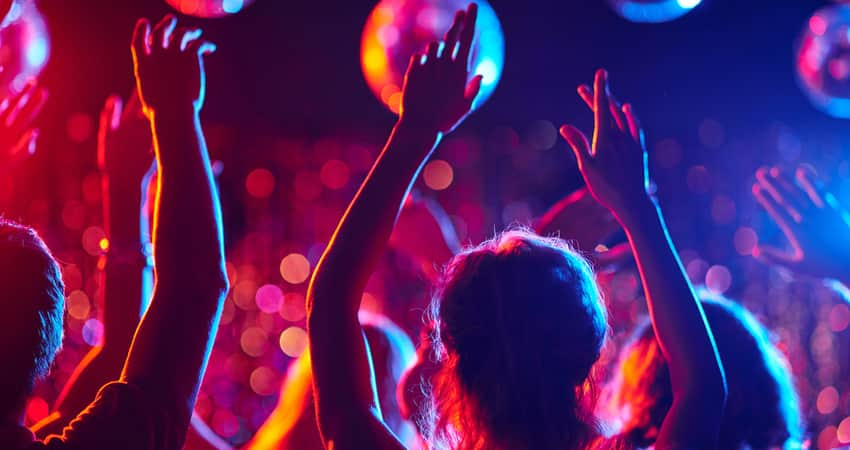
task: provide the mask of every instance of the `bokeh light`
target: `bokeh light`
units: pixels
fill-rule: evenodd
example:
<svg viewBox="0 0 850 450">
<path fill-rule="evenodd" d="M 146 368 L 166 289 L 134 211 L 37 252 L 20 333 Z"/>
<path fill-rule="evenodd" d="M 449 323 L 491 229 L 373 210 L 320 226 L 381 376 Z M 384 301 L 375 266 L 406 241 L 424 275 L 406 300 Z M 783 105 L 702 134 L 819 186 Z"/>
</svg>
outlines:
<svg viewBox="0 0 850 450">
<path fill-rule="evenodd" d="M 268 313 L 276 313 L 281 307 L 283 303 L 283 291 L 277 286 L 270 283 L 259 288 L 256 292 L 256 296 L 255 298 L 257 306 L 261 311 Z"/>
<path fill-rule="evenodd" d="M 255 0 L 166 0 L 171 7 L 183 14 L 206 18 L 217 18 L 235 14 L 240 12 L 252 4 Z"/>
<path fill-rule="evenodd" d="M 283 258 L 280 264 L 280 273 L 283 279 L 292 284 L 300 284 L 306 281 L 310 275 L 310 263 L 304 255 L 297 253 L 292 253 Z"/>
<path fill-rule="evenodd" d="M 275 184 L 275 176 L 268 170 L 261 167 L 250 172 L 246 179 L 245 186 L 248 193 L 253 197 L 263 199 L 269 197 L 274 192 Z"/>
<path fill-rule="evenodd" d="M 837 390 L 834 386 L 829 386 L 821 390 L 817 397 L 816 404 L 817 409 L 820 414 L 827 415 L 833 413 L 839 405 L 839 394 Z"/>
<path fill-rule="evenodd" d="M 98 346 L 102 343 L 104 329 L 102 323 L 97 319 L 92 318 L 86 321 L 82 329 L 82 336 L 85 343 L 93 347 Z"/>
<path fill-rule="evenodd" d="M 0 35 L 0 70 L 0 92 L 6 94 L 10 89 L 18 93 L 29 80 L 38 76 L 46 64 L 50 55 L 50 40 L 46 22 L 34 1 L 17 0 L 4 20 Z"/>
<path fill-rule="evenodd" d="M 288 328 L 281 333 L 279 341 L 280 347 L 283 352 L 290 357 L 297 358 L 303 353 L 307 346 L 307 332 L 302 328 L 293 326 Z"/>
<path fill-rule="evenodd" d="M 372 11 L 364 28 L 361 44 L 361 66 L 368 85 L 376 96 L 393 112 L 399 112 L 403 79 L 411 57 L 415 52 L 423 52 L 429 42 L 442 39 L 452 22 L 456 11 L 467 8 L 469 1 L 462 0 L 383 0 Z M 501 77 L 504 64 L 504 40 L 502 28 L 496 13 L 486 0 L 478 0 L 479 8 L 475 39 L 471 57 L 471 76 L 483 75 L 482 88 L 472 108 L 478 108 L 492 95 Z"/>
<path fill-rule="evenodd" d="M 804 92 L 814 105 L 830 115 L 841 118 L 850 118 L 850 31 L 850 5 L 836 4 L 820 9 L 806 22 L 798 44 L 796 56 L 796 69 L 799 82 Z"/>
<path fill-rule="evenodd" d="M 447 162 L 443 160 L 435 160 L 428 163 L 424 168 L 422 177 L 425 184 L 432 189 L 438 191 L 447 189 L 453 182 L 454 175 L 452 166 Z"/>
<path fill-rule="evenodd" d="M 74 318 L 80 320 L 85 320 L 89 318 L 91 307 L 89 299 L 87 294 L 80 290 L 75 290 L 68 295 L 66 302 L 66 308 L 69 315 Z"/>
<path fill-rule="evenodd" d="M 658 23 L 671 21 L 680 18 L 692 10 L 700 4 L 703 0 L 608 0 L 608 2 L 614 10 L 623 18 L 633 22 L 644 23 Z"/>
</svg>

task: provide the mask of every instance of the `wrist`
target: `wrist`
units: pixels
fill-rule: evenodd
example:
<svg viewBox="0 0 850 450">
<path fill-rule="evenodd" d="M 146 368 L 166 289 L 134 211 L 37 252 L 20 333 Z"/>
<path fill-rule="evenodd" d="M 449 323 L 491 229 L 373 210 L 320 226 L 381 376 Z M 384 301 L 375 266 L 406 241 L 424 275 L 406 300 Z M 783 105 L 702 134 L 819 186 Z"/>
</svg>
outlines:
<svg viewBox="0 0 850 450">
<path fill-rule="evenodd" d="M 166 122 L 177 123 L 193 122 L 199 119 L 199 109 L 190 104 L 189 104 L 160 108 L 149 108 L 149 114 L 150 120 L 154 123 Z"/>
<path fill-rule="evenodd" d="M 394 127 L 394 133 L 401 134 L 406 136 L 437 141 L 442 137 L 442 134 L 436 126 L 425 121 L 403 116 L 401 116 Z"/>
<path fill-rule="evenodd" d="M 612 211 L 615 217 L 623 228 L 627 231 L 630 229 L 638 228 L 658 221 L 661 213 L 656 200 L 650 196 L 646 195 L 628 203 L 628 207 L 620 211 Z"/>
</svg>

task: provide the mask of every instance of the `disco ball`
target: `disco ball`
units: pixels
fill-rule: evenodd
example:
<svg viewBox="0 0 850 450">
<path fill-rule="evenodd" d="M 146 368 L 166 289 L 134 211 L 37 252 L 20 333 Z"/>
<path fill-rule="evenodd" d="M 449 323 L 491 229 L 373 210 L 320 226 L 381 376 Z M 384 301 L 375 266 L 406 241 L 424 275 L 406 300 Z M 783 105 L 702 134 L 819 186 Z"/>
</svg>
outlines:
<svg viewBox="0 0 850 450">
<path fill-rule="evenodd" d="M 254 0 L 166 0 L 171 7 L 183 14 L 204 18 L 217 18 L 232 15 L 240 12 L 254 2 Z"/>
<path fill-rule="evenodd" d="M 361 62 L 363 73 L 372 92 L 393 112 L 399 113 L 403 80 L 411 56 L 415 53 L 424 51 L 429 42 L 442 39 L 452 23 L 456 12 L 467 8 L 470 0 L 383 0 L 372 11 L 364 28 L 361 45 Z M 492 7 L 484 0 L 478 0 L 478 13 L 475 38 L 472 51 L 470 76 L 483 75 L 481 91 L 473 105 L 473 109 L 480 107 L 493 93 L 501 77 L 504 64 L 504 35 L 498 18 Z"/>
<path fill-rule="evenodd" d="M 6 93 L 10 90 L 20 91 L 29 80 L 38 76 L 47 62 L 50 52 L 50 46 L 49 35 L 45 20 L 33 1 L 22 0 L 14 2 L 0 29 L 0 92 Z"/>
<path fill-rule="evenodd" d="M 671 21 L 679 18 L 683 16 L 700 4 L 703 0 L 607 0 L 617 14 L 630 21 L 640 23 L 658 23 Z"/>
<path fill-rule="evenodd" d="M 802 89 L 814 105 L 830 115 L 841 118 L 850 118 L 850 5 L 831 5 L 818 11 L 807 21 L 799 41 L 796 56 L 796 68 L 798 80 Z"/>
</svg>

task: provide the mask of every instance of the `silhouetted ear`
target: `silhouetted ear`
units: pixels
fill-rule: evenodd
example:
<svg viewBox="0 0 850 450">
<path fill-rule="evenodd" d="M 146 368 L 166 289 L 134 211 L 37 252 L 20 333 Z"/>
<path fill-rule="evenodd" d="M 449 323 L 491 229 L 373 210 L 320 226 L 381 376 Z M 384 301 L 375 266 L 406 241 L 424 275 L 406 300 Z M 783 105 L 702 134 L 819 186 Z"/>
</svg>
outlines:
<svg viewBox="0 0 850 450">
<path fill-rule="evenodd" d="M 13 0 L 0 0 L 0 23 L 6 17 L 9 12 L 13 2 Z"/>
</svg>

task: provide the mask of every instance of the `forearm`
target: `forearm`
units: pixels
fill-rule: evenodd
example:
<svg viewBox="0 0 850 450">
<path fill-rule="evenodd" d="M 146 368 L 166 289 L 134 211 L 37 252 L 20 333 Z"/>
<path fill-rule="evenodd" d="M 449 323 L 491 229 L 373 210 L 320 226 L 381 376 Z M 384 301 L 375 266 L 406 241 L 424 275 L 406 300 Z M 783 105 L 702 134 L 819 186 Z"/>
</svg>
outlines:
<svg viewBox="0 0 850 450">
<path fill-rule="evenodd" d="M 357 315 L 363 290 L 387 244 L 394 224 L 405 197 L 423 164 L 439 139 L 439 134 L 416 129 L 400 122 L 395 128 L 391 137 L 342 219 L 315 271 L 308 293 L 308 326 L 316 398 L 320 429 L 326 442 L 335 440 L 347 434 L 346 429 L 352 423 L 370 419 L 369 414 L 379 414 L 376 397 L 371 381 L 371 370 L 368 353 Z"/>
<path fill-rule="evenodd" d="M 181 115 L 153 117 L 154 133 L 160 172 L 154 227 L 155 270 L 157 279 L 152 302 L 140 325 L 124 370 L 123 377 L 162 393 L 164 398 L 181 402 L 188 420 L 212 344 L 227 287 L 222 240 L 220 210 L 198 115 Z"/>
<path fill-rule="evenodd" d="M 333 292 L 362 292 L 384 251 L 404 200 L 424 163 L 439 140 L 438 133 L 418 128 L 399 121 L 394 129 L 391 137 L 340 222 L 316 270 L 311 287 L 312 294 L 320 294 L 326 290 Z M 343 313 L 355 317 L 359 307 L 359 295 L 356 304 L 338 305 L 310 304 L 314 314 L 324 308 L 336 315 Z M 345 296 L 329 295 L 331 299 L 341 300 Z"/>
<path fill-rule="evenodd" d="M 154 136 L 159 170 L 159 187 L 155 209 L 154 234 L 155 271 L 158 285 L 176 282 L 181 285 L 218 281 L 225 276 L 225 265 L 220 205 L 198 113 L 175 112 L 166 114 L 155 113 L 153 121 Z"/>
<path fill-rule="evenodd" d="M 648 199 L 644 205 L 634 205 L 630 213 L 620 215 L 621 223 L 625 229 L 639 268 L 654 329 L 663 353 L 669 365 L 674 393 L 693 388 L 703 390 L 706 394 L 714 395 L 725 386 L 722 368 L 714 343 L 712 334 L 696 296 L 679 260 L 660 211 L 652 201 Z"/>
</svg>

